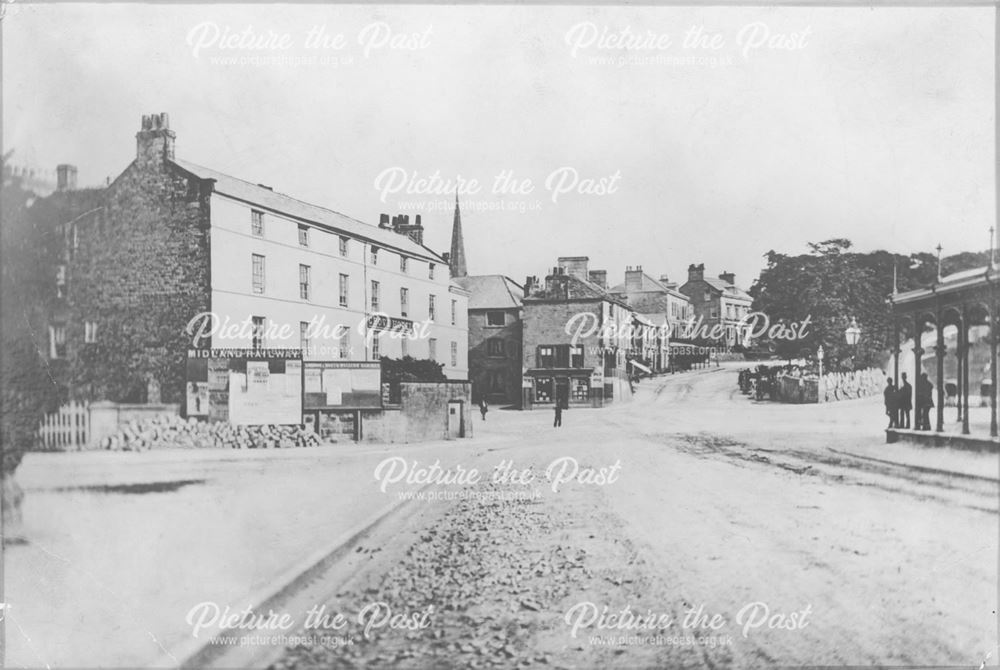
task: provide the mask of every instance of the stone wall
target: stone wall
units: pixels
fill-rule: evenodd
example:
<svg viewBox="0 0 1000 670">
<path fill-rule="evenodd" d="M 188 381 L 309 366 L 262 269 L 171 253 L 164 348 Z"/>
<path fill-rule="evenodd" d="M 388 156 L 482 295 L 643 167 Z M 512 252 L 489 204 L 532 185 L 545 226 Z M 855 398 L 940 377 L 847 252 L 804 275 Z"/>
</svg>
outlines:
<svg viewBox="0 0 1000 670">
<path fill-rule="evenodd" d="M 448 404 L 450 400 L 462 400 L 464 437 L 472 437 L 474 409 L 472 401 L 471 382 L 402 382 L 401 387 L 401 401 L 398 408 L 387 408 L 381 411 L 362 412 L 362 442 L 400 443 L 447 439 L 447 420 Z"/>
<path fill-rule="evenodd" d="M 469 377 L 473 385 L 474 396 L 476 401 L 485 393 L 489 402 L 493 404 L 501 403 L 519 406 L 521 398 L 522 332 L 521 323 L 516 308 L 507 310 L 469 310 Z M 501 311 L 505 313 L 506 326 L 487 326 L 487 311 Z M 490 355 L 488 340 L 497 338 L 502 344 L 501 355 Z M 495 379 L 501 380 L 502 394 L 491 392 Z"/>
<path fill-rule="evenodd" d="M 82 400 L 183 403 L 185 363 L 189 340 L 184 327 L 195 314 L 210 310 L 209 207 L 210 187 L 165 160 L 132 163 L 106 190 L 101 209 L 85 220 L 77 222 L 78 245 L 69 268 L 69 298 L 71 318 L 67 329 L 74 385 Z M 85 342 L 85 323 L 97 323 L 96 342 Z"/>
<path fill-rule="evenodd" d="M 777 379 L 778 387 L 778 401 L 788 403 L 803 403 L 832 402 L 881 395 L 886 383 L 886 377 L 882 369 L 870 368 L 844 373 L 827 373 L 820 381 L 815 375 L 807 376 L 779 375 Z"/>
</svg>

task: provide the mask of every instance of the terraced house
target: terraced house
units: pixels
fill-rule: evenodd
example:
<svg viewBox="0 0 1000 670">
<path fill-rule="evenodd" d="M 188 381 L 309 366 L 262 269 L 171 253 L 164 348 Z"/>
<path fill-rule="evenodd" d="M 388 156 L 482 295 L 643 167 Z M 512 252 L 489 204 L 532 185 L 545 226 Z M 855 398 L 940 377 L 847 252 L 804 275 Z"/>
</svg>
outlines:
<svg viewBox="0 0 1000 670">
<path fill-rule="evenodd" d="M 565 406 L 580 405 L 599 406 L 631 398 L 632 392 L 627 373 L 627 355 L 632 345 L 631 339 L 633 314 L 626 302 L 601 287 L 602 271 L 589 271 L 587 257 L 559 257 L 558 264 L 542 283 L 534 276 L 525 281 L 522 314 L 524 408 L 553 407 L 558 402 Z"/>
<path fill-rule="evenodd" d="M 442 363 L 448 379 L 467 379 L 467 292 L 452 281 L 446 257 L 424 246 L 421 217 L 382 215 L 377 226 L 185 160 L 175 155 L 175 135 L 164 113 L 142 118 L 134 161 L 106 187 L 95 210 L 66 223 L 66 238 L 71 240 L 66 269 L 68 320 L 53 351 L 72 359 L 76 379 L 86 383 L 91 400 L 183 402 L 185 352 L 192 347 L 302 348 L 305 360 L 375 361 L 381 356 L 428 358 Z"/>
<path fill-rule="evenodd" d="M 753 298 L 735 283 L 735 274 L 728 272 L 719 273 L 718 278 L 705 277 L 704 263 L 688 265 L 688 280 L 679 289 L 690 301 L 695 323 L 693 329 L 700 333 L 708 332 L 715 327 L 721 336 L 709 344 L 727 350 L 745 342 L 750 327 L 744 320 L 751 311 Z"/>
</svg>

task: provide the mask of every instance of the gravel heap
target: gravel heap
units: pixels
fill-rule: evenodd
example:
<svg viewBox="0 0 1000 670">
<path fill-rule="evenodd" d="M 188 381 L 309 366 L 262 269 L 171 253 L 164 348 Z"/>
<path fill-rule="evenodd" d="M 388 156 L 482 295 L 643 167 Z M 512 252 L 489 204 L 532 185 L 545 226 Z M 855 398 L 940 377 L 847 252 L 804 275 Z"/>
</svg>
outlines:
<svg viewBox="0 0 1000 670">
<path fill-rule="evenodd" d="M 430 627 L 416 631 L 375 629 L 370 640 L 355 634 L 353 644 L 330 648 L 319 644 L 292 646 L 270 670 L 317 668 L 491 668 L 648 667 L 662 649 L 636 648 L 626 657 L 621 649 L 592 648 L 584 638 L 571 639 L 563 618 L 568 605 L 591 597 L 600 602 L 638 602 L 648 584 L 632 547 L 623 540 L 594 495 L 582 505 L 561 495 L 537 500 L 460 500 L 432 527 L 425 529 L 392 567 L 359 586 L 344 589 L 328 607 L 352 616 L 367 603 L 383 601 L 395 612 L 418 612 L 435 607 Z M 681 663 L 676 667 L 698 667 Z"/>
<path fill-rule="evenodd" d="M 209 423 L 190 418 L 186 420 L 176 416 L 163 416 L 142 420 L 135 420 L 120 427 L 117 432 L 101 441 L 101 448 L 107 450 L 134 451 L 157 448 L 282 448 L 316 446 L 319 442 L 318 435 L 299 426 L 273 425 L 247 426 L 237 426 L 226 423 Z"/>
</svg>

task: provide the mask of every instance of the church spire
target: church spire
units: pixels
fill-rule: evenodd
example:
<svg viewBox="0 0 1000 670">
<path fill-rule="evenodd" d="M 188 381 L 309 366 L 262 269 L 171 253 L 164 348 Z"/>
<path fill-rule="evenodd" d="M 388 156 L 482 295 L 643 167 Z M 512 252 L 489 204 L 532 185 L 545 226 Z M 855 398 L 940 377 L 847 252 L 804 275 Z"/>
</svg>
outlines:
<svg viewBox="0 0 1000 670">
<path fill-rule="evenodd" d="M 462 231 L 460 210 L 457 190 L 456 189 L 454 221 L 453 225 L 449 261 L 451 277 L 463 277 L 467 276 L 467 270 L 464 246 L 464 240 Z"/>
</svg>

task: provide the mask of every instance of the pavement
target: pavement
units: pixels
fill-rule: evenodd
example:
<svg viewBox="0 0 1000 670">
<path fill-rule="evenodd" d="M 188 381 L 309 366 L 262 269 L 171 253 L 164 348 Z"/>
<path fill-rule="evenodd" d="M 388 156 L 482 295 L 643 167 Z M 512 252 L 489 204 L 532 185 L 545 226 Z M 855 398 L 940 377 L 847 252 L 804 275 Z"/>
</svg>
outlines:
<svg viewBox="0 0 1000 670">
<path fill-rule="evenodd" d="M 471 620 L 457 618 L 424 641 L 421 630 L 364 642 L 348 651 L 290 649 L 280 667 L 330 667 L 375 659 L 409 659 L 410 667 L 444 664 L 473 667 L 484 658 L 567 667 L 768 667 L 774 664 L 976 664 L 996 657 L 998 455 L 884 443 L 884 417 L 877 398 L 817 406 L 758 403 L 738 393 L 734 364 L 717 368 L 642 381 L 633 401 L 605 408 L 567 410 L 562 428 L 552 428 L 550 412 L 490 412 L 472 440 L 392 446 L 340 445 L 294 450 L 28 454 L 18 474 L 25 498 L 25 545 L 6 549 L 7 667 L 134 667 L 151 663 L 190 643 L 193 631 L 185 618 L 196 604 L 208 601 L 240 607 L 296 564 L 357 524 L 422 487 L 416 480 L 383 484 L 374 477 L 380 463 L 398 455 L 411 476 L 437 463 L 443 471 L 533 471 L 533 484 L 498 486 L 508 498 L 454 498 L 444 522 L 430 515 L 416 538 L 386 537 L 382 561 L 358 577 L 359 590 L 343 592 L 336 604 L 355 606 L 378 592 L 404 599 L 410 590 L 440 603 L 445 587 L 429 588 L 424 564 L 442 565 L 457 552 L 496 568 L 506 559 L 525 562 L 524 583 L 516 587 L 456 562 L 452 572 L 467 588 L 454 598 L 454 617 L 490 614 L 480 628 L 499 637 L 491 649 L 464 648 Z M 568 610 L 590 597 L 613 609 L 642 601 L 648 610 L 681 613 L 693 603 L 724 618 L 733 642 L 715 649 L 634 644 L 607 648 L 569 633 L 564 622 Z M 753 602 L 784 613 L 810 608 L 810 625 L 789 630 L 762 625 L 744 633 L 735 620 Z M 557 572 L 560 556 L 581 572 L 560 590 L 557 577 L 527 579 L 528 571 Z M 579 476 L 554 488 L 543 473 L 559 462 Z M 475 485 L 441 483 L 441 492 L 478 490 Z M 499 606 L 513 594 L 528 605 L 509 611 Z M 453 538 L 421 549 L 423 536 Z M 512 491 L 532 496 L 531 508 L 511 496 Z"/>
</svg>

